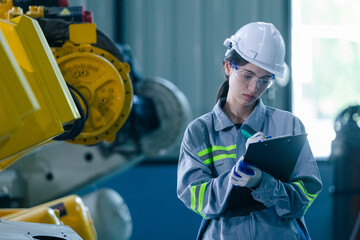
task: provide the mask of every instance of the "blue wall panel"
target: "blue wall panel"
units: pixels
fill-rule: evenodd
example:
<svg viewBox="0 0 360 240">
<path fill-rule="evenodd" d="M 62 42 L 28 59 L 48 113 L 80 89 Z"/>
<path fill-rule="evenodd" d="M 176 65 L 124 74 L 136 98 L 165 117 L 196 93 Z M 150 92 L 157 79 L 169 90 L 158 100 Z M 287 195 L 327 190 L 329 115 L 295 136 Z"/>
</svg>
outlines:
<svg viewBox="0 0 360 240">
<path fill-rule="evenodd" d="M 201 217 L 185 207 L 181 201 L 177 198 L 176 191 L 176 164 L 157 164 L 155 165 L 141 164 L 124 173 L 114 176 L 99 183 L 93 185 L 78 192 L 79 196 L 88 192 L 99 188 L 112 188 L 120 194 L 128 206 L 133 220 L 133 233 L 131 239 L 134 240 L 155 239 L 159 240 L 182 239 L 195 239 L 201 221 Z"/>
</svg>

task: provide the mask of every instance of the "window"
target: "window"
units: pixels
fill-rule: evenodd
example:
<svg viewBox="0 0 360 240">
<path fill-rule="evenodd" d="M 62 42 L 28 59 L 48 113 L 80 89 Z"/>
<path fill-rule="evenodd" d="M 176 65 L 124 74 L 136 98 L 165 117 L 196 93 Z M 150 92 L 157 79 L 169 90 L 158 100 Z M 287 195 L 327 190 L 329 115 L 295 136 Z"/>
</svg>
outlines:
<svg viewBox="0 0 360 240">
<path fill-rule="evenodd" d="M 292 0 L 292 67 L 293 89 L 293 111 L 303 122 L 309 135 L 308 136 L 315 157 L 322 157 L 327 158 L 331 152 L 331 141 L 335 138 L 334 123 L 335 119 L 341 111 L 351 105 L 359 104 L 360 96 L 360 18 L 358 11 L 360 7 L 360 1 L 344 0 L 325 0 L 321 1 L 305 0 Z"/>
</svg>

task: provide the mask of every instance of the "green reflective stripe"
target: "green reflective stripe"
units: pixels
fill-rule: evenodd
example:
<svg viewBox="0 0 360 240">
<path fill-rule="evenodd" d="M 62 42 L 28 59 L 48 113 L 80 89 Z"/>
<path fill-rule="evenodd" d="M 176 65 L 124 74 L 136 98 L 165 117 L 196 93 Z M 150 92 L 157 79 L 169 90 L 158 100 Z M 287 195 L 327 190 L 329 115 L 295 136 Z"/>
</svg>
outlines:
<svg viewBox="0 0 360 240">
<path fill-rule="evenodd" d="M 212 148 L 209 148 L 205 149 L 197 153 L 198 156 L 200 157 L 211 152 L 212 152 Z"/>
<path fill-rule="evenodd" d="M 227 147 L 221 146 L 214 146 L 210 148 L 205 149 L 197 153 L 198 156 L 200 157 L 206 154 L 213 152 L 217 150 L 224 150 L 228 151 L 234 149 L 236 149 L 236 145 L 231 145 Z"/>
<path fill-rule="evenodd" d="M 305 214 L 310 206 L 311 206 L 313 201 L 315 200 L 313 199 L 314 200 L 310 201 L 306 208 L 304 212 L 304 216 Z"/>
<path fill-rule="evenodd" d="M 294 183 L 300 187 L 300 188 L 304 193 L 308 199 L 308 200 L 313 201 L 317 196 L 317 194 L 312 194 L 308 193 L 302 181 L 300 180 L 295 182 Z"/>
<path fill-rule="evenodd" d="M 210 158 L 204 161 L 205 164 L 209 164 L 218 160 L 220 160 L 226 158 L 236 158 L 236 154 L 220 154 L 222 155 L 218 155 L 212 158 Z"/>
<path fill-rule="evenodd" d="M 308 205 L 307 205 L 305 210 L 304 213 L 305 214 L 310 206 L 311 206 L 313 202 L 317 196 L 317 194 L 312 194 L 308 193 L 302 181 L 300 179 L 299 181 L 293 182 L 295 184 L 300 187 L 300 188 L 303 192 L 309 201 Z"/>
<path fill-rule="evenodd" d="M 202 217 L 206 219 L 204 215 L 201 212 L 201 211 L 203 207 L 203 203 L 205 192 L 206 187 L 207 183 L 203 183 L 200 187 L 199 196 L 198 203 L 199 201 L 198 208 L 198 212 Z"/>
<path fill-rule="evenodd" d="M 191 208 L 193 211 L 197 211 L 195 210 L 196 204 L 196 195 L 195 197 L 196 191 L 196 186 L 193 186 L 189 189 L 191 189 Z"/>
<path fill-rule="evenodd" d="M 199 214 L 204 218 L 206 219 L 204 215 L 202 214 L 203 204 L 205 193 L 205 191 L 207 183 L 203 183 L 203 184 L 195 186 L 191 186 L 190 188 L 191 194 L 191 204 L 190 206 L 193 211 Z M 197 209 L 196 210 L 196 205 L 198 205 Z M 197 194 L 198 191 L 198 196 Z"/>
<path fill-rule="evenodd" d="M 236 149 L 233 149 L 228 151 L 224 150 L 217 150 L 213 152 L 206 154 L 200 157 L 200 158 L 203 162 L 209 159 L 222 154 L 236 154 Z"/>
</svg>

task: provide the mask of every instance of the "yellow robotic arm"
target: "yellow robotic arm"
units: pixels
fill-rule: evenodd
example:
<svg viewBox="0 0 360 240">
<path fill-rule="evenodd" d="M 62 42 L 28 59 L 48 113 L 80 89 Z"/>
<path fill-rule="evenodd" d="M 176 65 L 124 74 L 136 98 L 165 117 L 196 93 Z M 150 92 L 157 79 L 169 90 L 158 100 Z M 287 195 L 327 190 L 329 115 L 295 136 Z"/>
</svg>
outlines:
<svg viewBox="0 0 360 240">
<path fill-rule="evenodd" d="M 86 145 L 92 145 L 100 142 L 104 140 L 111 142 L 115 140 L 116 134 L 123 125 L 129 116 L 132 104 L 133 89 L 131 80 L 129 75 L 130 71 L 130 66 L 126 63 L 121 61 L 110 53 L 104 50 L 91 45 L 96 43 L 96 25 L 89 23 L 69 24 L 69 39 L 61 47 L 53 48 L 54 55 L 61 71 L 65 79 L 69 85 L 76 89 L 78 94 L 83 96 L 82 106 L 89 114 L 83 130 L 75 139 L 68 139 L 70 143 Z M 86 108 L 84 102 L 88 102 Z"/>
<path fill-rule="evenodd" d="M 30 150 L 38 147 L 48 142 L 53 138 L 64 132 L 63 126 L 69 122 L 80 117 L 77 109 L 56 62 L 41 30 L 37 22 L 26 16 L 21 16 L 8 21 L 0 20 L 0 29 L 3 34 L 2 43 L 1 47 L 4 53 L 1 57 L 7 64 L 2 67 L 8 67 L 2 74 L 2 83 L 9 89 L 8 94 L 0 95 L 4 98 L 0 101 L 10 105 L 2 107 L 2 121 L 10 122 L 1 126 L 11 125 L 17 121 L 12 122 L 12 118 L 16 117 L 16 111 L 11 106 L 11 101 L 22 115 L 19 120 L 18 116 L 17 118 L 20 122 L 7 140 L 0 149 L 0 160 L 4 160 L 21 155 Z M 26 94 L 21 94 L 16 91 L 18 89 L 24 89 Z M 10 97 L 13 101 L 5 99 Z M 6 113 L 12 111 L 13 113 Z"/>
<path fill-rule="evenodd" d="M 130 68 L 128 64 L 121 62 L 109 53 L 90 45 L 92 39 L 96 39 L 96 30 L 94 24 L 76 24 L 70 26 L 70 40 L 61 48 L 53 49 L 57 62 L 54 57 L 37 22 L 29 17 L 23 15 L 10 20 L 0 20 L 0 60 L 5 71 L 1 71 L 1 82 L 3 86 L 1 90 L 0 111 L 1 120 L 0 139 L 0 169 L 5 169 L 17 159 L 32 150 L 49 143 L 52 139 L 62 137 L 66 132 L 66 126 L 80 118 L 79 110 L 85 109 L 90 120 L 80 134 L 71 139 L 64 139 L 73 143 L 88 144 L 95 144 L 105 139 L 109 141 L 114 140 L 116 132 L 123 126 L 130 112 L 132 101 L 132 85 L 129 75 Z M 81 201 L 78 196 L 69 196 L 65 202 L 71 201 L 76 202 L 77 206 L 66 208 L 74 209 L 75 213 L 68 212 L 68 217 L 59 217 L 63 223 L 69 225 L 85 239 L 96 239 L 96 233 L 86 207 L 78 208 Z M 4 215 L 2 219 L 16 221 L 44 222 L 55 224 L 59 224 L 52 210 L 47 207 L 63 200 L 61 199 L 29 209 L 20 209 L 16 212 Z M 83 37 L 82 30 L 95 37 Z M 88 224 L 82 224 L 79 219 L 86 219 Z M 74 103 L 78 99 L 82 99 L 81 105 Z M 67 84 L 62 76 L 67 78 Z"/>
<path fill-rule="evenodd" d="M 0 105 L 1 126 L 0 133 L 0 153 L 1 169 L 5 168 L 26 153 L 49 142 L 53 138 L 65 132 L 63 126 L 79 118 L 80 116 L 56 62 L 37 22 L 26 16 L 21 16 L 8 21 L 0 20 L 0 61 L 2 68 L 1 74 Z M 36 227 L 41 227 L 44 236 L 57 237 L 56 230 L 69 233 L 68 237 L 63 239 L 79 239 L 75 233 L 63 226 L 54 214 L 54 210 L 43 207 L 36 210 L 37 214 L 30 210 L 20 210 L 2 217 L 1 228 L 10 223 L 3 220 L 12 219 L 11 225 L 20 228 L 9 233 L 3 229 L 0 236 L 10 239 L 17 239 L 26 226 L 16 221 L 34 221 L 51 223 L 56 225 L 50 229 L 45 225 L 32 225 L 32 233 Z M 89 238 L 86 234 L 86 239 L 96 239 L 96 233 L 91 221 Z M 35 216 L 47 216 L 47 218 L 39 217 Z M 35 235 L 40 232 L 36 230 Z M 69 224 L 74 225 L 71 221 Z"/>
<path fill-rule="evenodd" d="M 9 179 L 1 173 L 0 178 L 10 198 L 14 192 L 22 192 L 16 197 L 21 199 L 21 208 L 17 212 L 9 213 L 4 208 L 3 219 L 7 220 L 47 222 L 57 224 L 57 214 L 42 203 L 61 197 L 104 177 L 122 172 L 148 157 L 154 157 L 166 155 L 177 146 L 191 115 L 189 103 L 180 90 L 168 80 L 160 78 L 142 78 L 135 74 L 127 55 L 123 57 L 117 45 L 96 29 L 96 25 L 90 22 L 68 21 L 46 18 L 47 8 L 30 6 L 28 12 L 12 5 L 10 0 L 0 0 L 0 63 L 5 71 L 0 71 L 0 82 L 4 87 L 0 89 L 0 171 L 13 174 L 26 182 L 20 190 L 11 182 L 19 179 Z M 80 236 L 84 236 L 72 222 L 67 222 Z M 125 240 L 129 237 L 131 230 L 128 226 L 123 235 Z M 60 12 L 70 12 L 70 8 L 64 8 Z M 96 234 L 85 239 L 96 239 Z M 21 156 L 21 161 L 15 161 Z M 125 226 L 130 221 L 124 221 Z"/>
</svg>

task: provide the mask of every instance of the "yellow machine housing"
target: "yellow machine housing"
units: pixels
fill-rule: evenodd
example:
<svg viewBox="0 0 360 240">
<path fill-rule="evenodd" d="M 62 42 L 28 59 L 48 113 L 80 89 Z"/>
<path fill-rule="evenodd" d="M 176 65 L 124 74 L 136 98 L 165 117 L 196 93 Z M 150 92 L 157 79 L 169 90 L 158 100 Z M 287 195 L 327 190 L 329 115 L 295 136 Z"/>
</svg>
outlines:
<svg viewBox="0 0 360 240">
<path fill-rule="evenodd" d="M 23 9 L 17 6 L 13 6 L 13 1 L 11 0 L 0 0 L 0 18 L 7 20 L 11 20 L 13 18 L 24 14 L 24 13 Z M 44 17 L 44 6 L 29 6 L 29 10 L 25 13 L 28 16 L 32 18 L 37 18 Z"/>
<path fill-rule="evenodd" d="M 0 29 L 5 37 L 2 42 L 2 49 L 6 49 L 5 53 L 9 59 L 13 58 L 16 60 L 11 62 L 17 69 L 18 75 L 24 75 L 39 105 L 39 109 L 29 114 L 23 118 L 21 126 L 6 142 L 0 149 L 0 160 L 5 160 L 31 150 L 48 142 L 54 137 L 64 132 L 63 125 L 80 117 L 79 113 L 72 98 L 61 73 L 44 36 L 37 22 L 29 17 L 23 15 L 10 21 L 0 20 Z M 26 103 L 26 98 L 12 94 L 10 97 L 20 102 L 25 101 Z M 2 79 L 2 83 L 13 78 L 7 71 L 3 74 L 9 74 Z M 11 111 L 9 105 L 4 112 Z"/>
<path fill-rule="evenodd" d="M 0 209 L 0 217 L 5 220 L 18 221 L 24 222 L 43 223 L 60 225 L 62 223 L 59 218 L 59 211 L 56 209 L 49 208 L 43 207 L 45 208 L 39 208 L 31 210 L 32 209 Z"/>
<path fill-rule="evenodd" d="M 26 15 L 32 18 L 39 18 L 44 17 L 44 6 L 29 6 L 29 10 L 26 13 Z"/>
<path fill-rule="evenodd" d="M 93 221 L 87 208 L 80 197 L 76 195 L 70 195 L 65 197 L 39 205 L 31 208 L 23 209 L 20 208 L 16 209 L 0 209 L 0 218 L 6 220 L 39 223 L 58 224 L 56 225 L 62 224 L 66 225 L 70 227 L 80 236 L 84 239 L 89 240 L 96 240 L 97 236 L 96 231 L 94 227 Z"/>
<path fill-rule="evenodd" d="M 28 115 L 39 109 L 39 105 L 25 77 L 16 61 L 0 28 L 0 64 L 5 71 L 0 71 L 1 86 L 0 89 L 0 116 L 4 116 L 0 120 L 0 149 L 8 139 L 20 128 L 21 128 L 23 119 Z"/>
<path fill-rule="evenodd" d="M 10 165 L 20 157 L 32 150 L 48 143 L 55 137 L 63 134 L 65 126 L 80 118 L 80 114 L 71 94 L 75 95 L 79 100 L 82 107 L 89 115 L 82 132 L 75 138 L 67 141 L 74 144 L 92 145 L 105 140 L 109 142 L 114 141 L 119 130 L 125 123 L 130 113 L 132 105 L 133 89 L 132 82 L 129 75 L 131 67 L 126 63 L 121 61 L 111 53 L 93 45 L 97 42 L 96 24 L 69 24 L 69 39 L 60 47 L 51 49 L 38 23 L 29 17 L 40 18 L 44 16 L 44 8 L 31 6 L 24 16 L 21 8 L 12 6 L 12 0 L 0 1 L 0 64 L 6 71 L 0 72 L 1 87 L 0 92 L 0 115 L 8 117 L 0 119 L 0 171 Z M 4 220 L 67 225 L 84 239 L 91 240 L 97 239 L 97 235 L 89 212 L 79 196 L 72 195 L 27 209 L 0 209 L 0 218 Z M 69 90 L 67 84 L 71 85 L 75 90 Z"/>
<path fill-rule="evenodd" d="M 96 25 L 83 23 L 81 24 L 72 24 L 69 26 L 70 36 L 70 41 L 66 41 L 61 48 L 53 48 L 53 53 L 66 82 L 76 88 L 85 98 L 89 105 L 89 117 L 82 132 L 79 136 L 68 142 L 79 144 L 92 145 L 104 140 L 110 142 L 115 140 L 116 133 L 124 124 L 130 114 L 132 103 L 133 89 L 131 80 L 129 76 L 130 67 L 126 62 L 121 62 L 110 53 L 102 49 L 92 46 L 91 43 L 96 43 Z"/>
<path fill-rule="evenodd" d="M 0 18 L 7 20 L 8 20 L 8 15 L 9 9 L 10 11 L 13 7 L 13 3 L 12 0 L 0 0 Z"/>
</svg>

